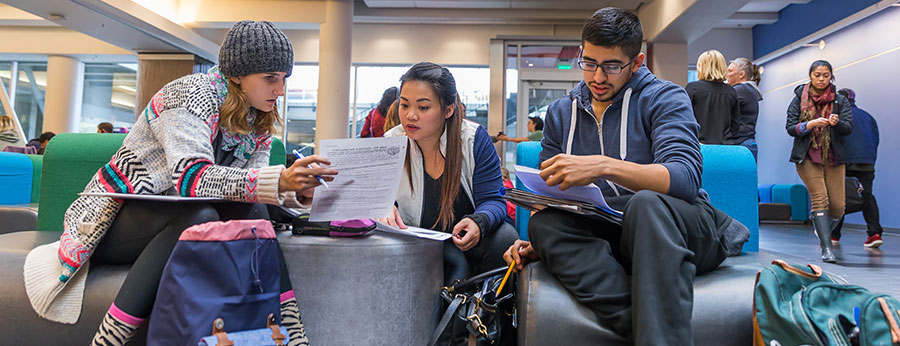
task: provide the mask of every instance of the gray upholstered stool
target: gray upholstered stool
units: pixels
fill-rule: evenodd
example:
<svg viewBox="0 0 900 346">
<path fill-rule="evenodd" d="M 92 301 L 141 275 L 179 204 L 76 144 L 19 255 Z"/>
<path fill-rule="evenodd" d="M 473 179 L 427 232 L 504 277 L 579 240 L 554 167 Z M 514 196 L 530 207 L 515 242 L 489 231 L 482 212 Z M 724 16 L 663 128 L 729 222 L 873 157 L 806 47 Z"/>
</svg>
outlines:
<svg viewBox="0 0 900 346">
<path fill-rule="evenodd" d="M 293 236 L 286 232 L 277 235 L 286 260 L 304 324 L 311 343 L 318 346 L 339 345 L 425 345 L 436 325 L 440 304 L 439 292 L 443 275 L 442 242 L 376 232 L 360 238 L 333 238 L 317 236 Z"/>
<path fill-rule="evenodd" d="M 617 335 L 598 321 L 596 315 L 584 305 L 578 303 L 575 299 L 546 268 L 541 262 L 527 265 L 518 282 L 518 340 L 520 346 L 549 345 L 564 339 L 567 345 L 631 345 L 631 342 Z M 741 256 L 728 258 L 718 269 L 697 277 L 694 282 L 694 301 L 692 323 L 695 345 L 738 346 L 752 344 L 752 301 L 756 273 L 763 267 L 756 263 L 757 254 L 745 254 Z"/>
</svg>

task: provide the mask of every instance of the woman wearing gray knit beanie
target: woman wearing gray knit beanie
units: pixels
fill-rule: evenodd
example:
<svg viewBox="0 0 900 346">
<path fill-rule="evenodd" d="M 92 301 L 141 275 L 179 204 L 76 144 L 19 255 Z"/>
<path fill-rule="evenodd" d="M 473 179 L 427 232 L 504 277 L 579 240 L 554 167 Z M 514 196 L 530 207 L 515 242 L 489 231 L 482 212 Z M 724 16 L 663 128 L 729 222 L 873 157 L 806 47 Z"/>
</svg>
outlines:
<svg viewBox="0 0 900 346">
<path fill-rule="evenodd" d="M 293 48 L 284 33 L 269 22 L 240 21 L 229 31 L 220 49 L 219 64 L 207 72 L 184 76 L 165 85 L 150 101 L 110 162 L 96 173 L 83 191 L 140 194 L 163 194 L 173 189 L 183 196 L 217 198 L 232 201 L 221 203 L 170 203 L 81 196 L 70 205 L 64 216 L 64 232 L 59 242 L 36 248 L 28 257 L 25 266 L 26 291 L 36 312 L 44 318 L 63 323 L 76 323 L 80 314 L 88 259 L 95 263 L 134 264 L 93 340 L 93 345 L 122 345 L 128 342 L 151 312 L 163 269 L 182 231 L 190 226 L 212 221 L 239 219 L 269 219 L 265 203 L 298 207 L 308 203 L 319 176 L 330 182 L 338 171 L 316 166 L 330 163 L 324 157 L 312 156 L 298 160 L 290 167 L 269 164 L 274 123 L 279 121 L 275 100 L 284 95 L 285 79 L 292 73 Z M 289 332 L 289 345 L 308 345 L 285 263 L 281 263 L 281 323 Z"/>
</svg>

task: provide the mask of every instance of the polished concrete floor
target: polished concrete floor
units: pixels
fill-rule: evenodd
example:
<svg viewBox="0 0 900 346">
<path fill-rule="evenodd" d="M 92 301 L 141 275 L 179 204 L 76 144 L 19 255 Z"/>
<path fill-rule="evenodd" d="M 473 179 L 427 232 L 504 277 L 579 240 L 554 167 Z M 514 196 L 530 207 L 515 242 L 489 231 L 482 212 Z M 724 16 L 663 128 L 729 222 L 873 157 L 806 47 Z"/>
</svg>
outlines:
<svg viewBox="0 0 900 346">
<path fill-rule="evenodd" d="M 843 229 L 840 245 L 833 248 L 838 259 L 836 264 L 823 263 L 820 259 L 819 244 L 810 224 L 760 224 L 760 245 L 759 262 L 767 262 L 780 258 L 793 263 L 811 263 L 820 265 L 826 272 L 837 274 L 852 284 L 863 286 L 874 293 L 886 293 L 900 298 L 900 234 L 885 232 L 883 236 L 884 244 L 879 248 L 873 250 L 862 246 L 867 237 L 864 230 L 847 227 Z"/>
</svg>

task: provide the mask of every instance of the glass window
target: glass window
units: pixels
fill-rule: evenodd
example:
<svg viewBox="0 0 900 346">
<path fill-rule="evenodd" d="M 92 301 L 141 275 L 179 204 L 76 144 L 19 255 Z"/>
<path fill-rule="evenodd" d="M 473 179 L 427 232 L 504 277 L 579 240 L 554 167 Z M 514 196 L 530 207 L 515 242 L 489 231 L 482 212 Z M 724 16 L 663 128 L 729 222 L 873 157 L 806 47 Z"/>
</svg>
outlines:
<svg viewBox="0 0 900 346">
<path fill-rule="evenodd" d="M 688 72 L 688 82 L 698 81 L 698 73 L 696 69 L 689 69 Z"/>
<path fill-rule="evenodd" d="M 480 124 L 486 131 L 488 128 L 488 110 L 490 79 L 490 72 L 488 67 L 449 67 L 450 72 L 453 74 L 461 101 L 466 108 L 466 119 Z"/>
<path fill-rule="evenodd" d="M 47 77 L 47 62 L 20 62 L 18 65 L 18 76 L 16 82 L 16 90 L 14 104 L 14 109 L 18 117 L 23 130 L 27 138 L 37 138 L 42 132 L 42 128 L 44 108 L 44 97 L 46 89 Z"/>
<path fill-rule="evenodd" d="M 288 152 L 296 148 L 305 155 L 312 155 L 314 151 L 317 94 L 318 90 L 318 75 L 319 69 L 317 65 L 295 65 L 291 77 L 287 79 L 287 112 L 286 117 L 287 135 L 284 141 Z"/>
<path fill-rule="evenodd" d="M 12 64 L 11 62 L 0 62 L 0 81 L 2 81 L 3 86 L 7 93 L 9 92 L 9 86 L 10 88 L 9 81 L 10 81 Z"/>
<path fill-rule="evenodd" d="M 365 122 L 365 118 L 371 110 L 377 107 L 385 90 L 392 86 L 400 87 L 399 79 L 409 68 L 409 66 L 358 66 L 357 71 L 358 75 L 356 88 L 357 92 L 356 105 L 356 117 L 357 126 L 354 137 L 359 137 Z M 466 119 L 477 122 L 487 129 L 487 119 L 490 78 L 489 69 L 480 67 L 448 67 L 456 82 L 460 99 L 466 108 Z"/>
<path fill-rule="evenodd" d="M 407 66 L 359 66 L 357 69 L 356 90 L 357 94 L 356 101 L 356 130 L 352 137 L 359 137 L 365 123 L 365 119 L 371 110 L 377 107 L 385 90 L 393 86 L 400 87 L 400 77 L 410 68 Z M 351 112 L 353 108 L 351 103 Z"/>
<path fill-rule="evenodd" d="M 102 122 L 111 122 L 116 129 L 123 127 L 132 128 L 134 121 L 136 94 L 137 64 L 95 63 L 85 63 L 84 77 L 82 111 L 80 127 L 80 132 L 85 133 L 97 132 L 97 125 Z"/>
<path fill-rule="evenodd" d="M 532 46 L 522 46 L 521 51 L 521 68 L 525 69 L 536 68 L 553 68 L 566 70 L 571 69 L 577 69 L 577 59 L 580 48 L 576 45 L 569 45 L 565 46 L 555 45 L 536 45 Z"/>
</svg>

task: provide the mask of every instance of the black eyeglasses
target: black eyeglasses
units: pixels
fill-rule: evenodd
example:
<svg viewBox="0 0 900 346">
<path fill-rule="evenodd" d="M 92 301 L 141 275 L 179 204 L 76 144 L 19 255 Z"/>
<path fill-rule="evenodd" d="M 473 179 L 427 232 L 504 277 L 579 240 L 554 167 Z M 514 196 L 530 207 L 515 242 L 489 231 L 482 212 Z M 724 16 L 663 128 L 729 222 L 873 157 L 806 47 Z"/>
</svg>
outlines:
<svg viewBox="0 0 900 346">
<path fill-rule="evenodd" d="M 602 69 L 606 74 L 615 75 L 619 74 L 629 65 L 635 62 L 634 58 L 629 62 L 625 64 L 614 63 L 610 63 L 598 64 L 592 61 L 586 61 L 581 58 L 578 62 L 578 67 L 584 71 L 591 72 L 596 72 L 598 68 Z"/>
</svg>

